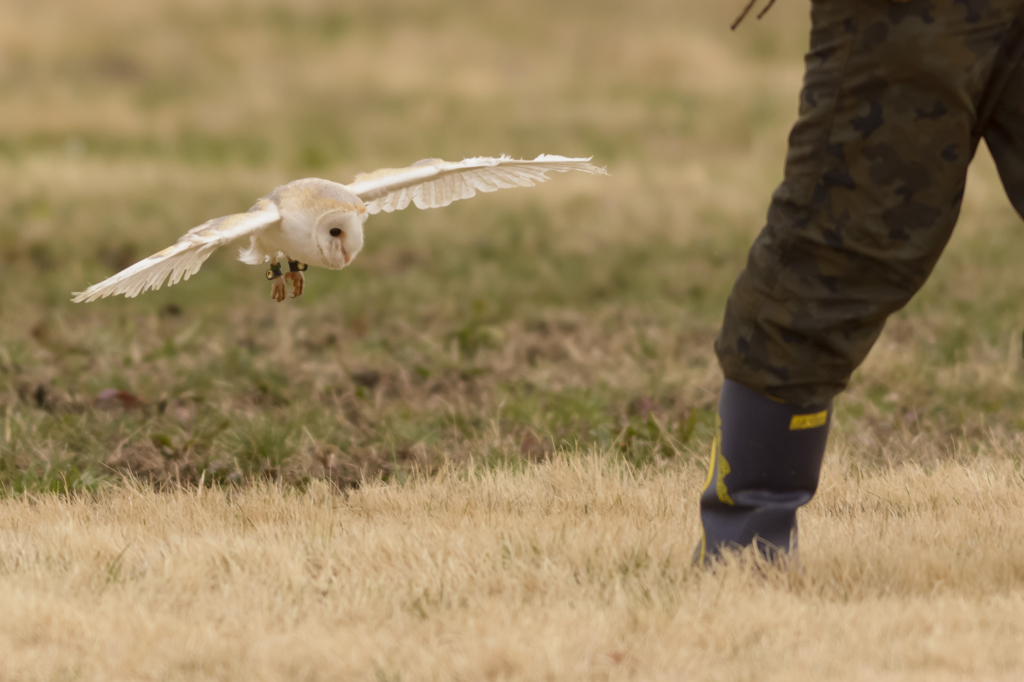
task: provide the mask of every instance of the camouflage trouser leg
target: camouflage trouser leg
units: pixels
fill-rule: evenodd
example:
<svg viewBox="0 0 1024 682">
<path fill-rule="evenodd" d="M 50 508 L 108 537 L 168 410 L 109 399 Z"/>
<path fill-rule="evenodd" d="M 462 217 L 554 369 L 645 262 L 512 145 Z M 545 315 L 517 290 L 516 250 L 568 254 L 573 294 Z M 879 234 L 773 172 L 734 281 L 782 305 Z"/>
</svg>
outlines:
<svg viewBox="0 0 1024 682">
<path fill-rule="evenodd" d="M 1024 57 L 1024 35 L 1015 44 L 1016 52 L 1012 58 L 1019 60 L 1009 65 L 1004 87 L 999 91 L 990 116 L 981 132 L 996 163 L 1006 191 L 1018 214 L 1024 217 Z M 1022 33 L 1024 33 L 1024 22 L 1022 22 Z"/>
<path fill-rule="evenodd" d="M 807 58 L 800 117 L 791 135 L 784 180 L 773 197 L 766 226 L 757 239 L 730 298 L 716 349 L 726 377 L 760 392 L 798 405 L 823 403 L 842 390 L 878 336 L 887 316 L 904 305 L 926 280 L 947 241 L 959 213 L 968 165 L 982 133 L 986 138 L 1015 207 L 1024 213 L 1024 67 L 1010 59 L 1022 37 L 1019 25 L 1024 18 L 1024 0 L 813 0 L 811 48 Z M 988 127 L 979 131 L 979 108 L 992 110 Z M 1006 85 L 996 97 L 996 84 Z"/>
</svg>

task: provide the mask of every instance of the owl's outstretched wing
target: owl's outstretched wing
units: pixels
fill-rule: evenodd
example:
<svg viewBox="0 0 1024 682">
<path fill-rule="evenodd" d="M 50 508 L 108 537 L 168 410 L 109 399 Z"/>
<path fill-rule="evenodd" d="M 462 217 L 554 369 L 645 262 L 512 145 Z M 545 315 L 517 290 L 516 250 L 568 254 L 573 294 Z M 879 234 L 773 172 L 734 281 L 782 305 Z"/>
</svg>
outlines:
<svg viewBox="0 0 1024 682">
<path fill-rule="evenodd" d="M 505 156 L 494 158 L 481 157 L 466 159 L 460 162 L 448 162 L 438 159 L 425 159 L 403 169 L 383 169 L 359 175 L 346 187 L 365 202 L 369 214 L 405 209 L 411 202 L 422 209 L 446 206 L 456 200 L 473 197 L 477 191 L 490 192 L 505 188 L 533 185 L 548 179 L 545 174 L 550 171 L 562 172 L 576 170 L 594 174 L 606 174 L 605 169 L 589 164 L 590 158 L 572 158 L 550 155 L 542 155 L 533 160 L 518 160 Z"/>
<path fill-rule="evenodd" d="M 75 292 L 72 301 L 77 302 L 87 302 L 113 295 L 123 294 L 130 298 L 146 291 L 159 289 L 169 277 L 169 285 L 173 285 L 197 272 L 203 263 L 217 248 L 238 238 L 255 234 L 280 221 L 281 217 L 275 205 L 271 201 L 261 200 L 251 211 L 216 218 L 190 230 L 173 245 L 141 261 L 82 292 Z"/>
</svg>

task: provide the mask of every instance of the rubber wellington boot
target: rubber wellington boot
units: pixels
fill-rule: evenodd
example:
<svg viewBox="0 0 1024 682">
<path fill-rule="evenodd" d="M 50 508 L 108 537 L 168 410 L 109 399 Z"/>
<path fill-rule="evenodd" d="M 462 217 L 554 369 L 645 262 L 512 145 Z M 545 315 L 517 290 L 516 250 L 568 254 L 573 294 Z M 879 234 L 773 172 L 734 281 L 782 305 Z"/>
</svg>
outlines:
<svg viewBox="0 0 1024 682">
<path fill-rule="evenodd" d="M 694 554 L 694 564 L 707 565 L 725 549 L 755 545 L 763 557 L 772 562 L 782 559 L 797 560 L 797 509 L 811 500 L 816 491 L 831 418 L 831 403 L 800 408 L 765 397 L 738 383 L 726 379 L 720 396 L 718 426 L 712 448 L 708 477 L 699 500 L 703 534 Z"/>
</svg>

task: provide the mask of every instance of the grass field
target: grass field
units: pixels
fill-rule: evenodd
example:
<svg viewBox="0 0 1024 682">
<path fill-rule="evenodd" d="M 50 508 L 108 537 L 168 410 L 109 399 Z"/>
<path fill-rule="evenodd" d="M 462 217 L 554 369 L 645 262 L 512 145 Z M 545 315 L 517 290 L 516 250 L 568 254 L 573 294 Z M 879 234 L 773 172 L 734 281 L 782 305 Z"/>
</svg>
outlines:
<svg viewBox="0 0 1024 682">
<path fill-rule="evenodd" d="M 1021 226 L 983 149 L 974 165 L 960 225 L 929 283 L 904 311 L 899 311 L 839 402 L 821 493 L 802 516 L 804 579 L 756 579 L 738 566 L 709 577 L 690 573 L 687 558 L 697 533 L 695 506 L 721 379 L 711 347 L 724 302 L 781 174 L 786 135 L 795 113 L 807 27 L 807 0 L 788 0 L 731 34 L 732 3 L 638 2 L 227 1 L 33 3 L 19 0 L 0 4 L 0 503 L 0 604 L 0 678 L 20 679 L 960 679 L 1017 679 L 1024 668 L 1024 525 Z M 135 299 L 73 305 L 69 295 L 164 246 L 207 218 L 243 210 L 279 183 L 308 175 L 346 181 L 358 172 L 430 158 L 501 154 L 593 156 L 611 177 L 558 175 L 541 187 L 486 195 L 436 211 L 407 211 L 370 218 L 365 250 L 345 272 L 310 271 L 304 297 L 276 305 L 262 272 L 220 252 L 189 282 Z M 105 389 L 121 390 L 122 399 L 98 400 Z"/>
</svg>

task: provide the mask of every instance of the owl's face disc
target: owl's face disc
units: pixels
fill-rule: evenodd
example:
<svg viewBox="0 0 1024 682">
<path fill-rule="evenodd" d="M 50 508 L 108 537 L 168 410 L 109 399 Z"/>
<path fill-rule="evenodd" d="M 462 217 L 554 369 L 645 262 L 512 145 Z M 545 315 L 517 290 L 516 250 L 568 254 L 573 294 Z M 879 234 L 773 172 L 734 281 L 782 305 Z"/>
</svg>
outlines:
<svg viewBox="0 0 1024 682">
<path fill-rule="evenodd" d="M 363 224 L 367 216 L 365 212 L 360 214 L 349 210 L 337 210 L 323 214 L 314 226 L 314 237 L 318 253 L 322 261 L 322 266 L 329 269 L 341 269 L 348 265 L 363 247 Z"/>
</svg>

